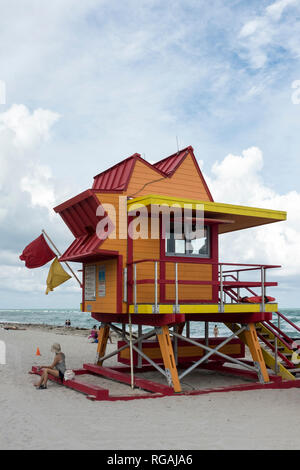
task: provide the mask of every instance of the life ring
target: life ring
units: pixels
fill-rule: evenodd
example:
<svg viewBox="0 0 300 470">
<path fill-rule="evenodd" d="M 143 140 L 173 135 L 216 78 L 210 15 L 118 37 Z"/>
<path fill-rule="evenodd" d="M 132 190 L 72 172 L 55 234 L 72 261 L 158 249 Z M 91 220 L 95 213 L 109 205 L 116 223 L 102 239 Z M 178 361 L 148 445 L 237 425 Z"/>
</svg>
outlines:
<svg viewBox="0 0 300 470">
<path fill-rule="evenodd" d="M 254 296 L 252 297 L 244 297 L 239 300 L 243 303 L 262 303 L 262 296 Z M 265 303 L 271 302 L 275 301 L 275 298 L 269 296 L 265 296 L 264 298 Z"/>
</svg>

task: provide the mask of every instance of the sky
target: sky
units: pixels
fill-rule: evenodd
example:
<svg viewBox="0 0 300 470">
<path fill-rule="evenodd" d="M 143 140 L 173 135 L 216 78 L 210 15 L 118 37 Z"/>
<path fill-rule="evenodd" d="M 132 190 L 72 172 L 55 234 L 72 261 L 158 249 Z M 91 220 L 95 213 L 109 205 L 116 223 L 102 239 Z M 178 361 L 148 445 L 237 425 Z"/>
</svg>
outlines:
<svg viewBox="0 0 300 470">
<path fill-rule="evenodd" d="M 279 264 L 283 267 L 267 277 L 280 283 L 274 294 L 282 307 L 300 307 L 298 296 L 300 271 L 300 160 L 300 0 L 210 0 L 146 0 L 84 0 L 54 0 L 45 3 L 38 0 L 0 1 L 0 308 L 52 308 L 79 307 L 81 292 L 75 280 L 71 280 L 45 296 L 45 282 L 50 265 L 29 271 L 18 258 L 24 247 L 46 229 L 62 253 L 74 239 L 52 207 L 92 186 L 94 175 L 136 152 L 152 163 L 177 151 L 177 140 L 181 149 L 191 144 L 215 201 L 288 211 L 288 221 L 221 237 L 220 243 L 220 261 Z"/>
</svg>

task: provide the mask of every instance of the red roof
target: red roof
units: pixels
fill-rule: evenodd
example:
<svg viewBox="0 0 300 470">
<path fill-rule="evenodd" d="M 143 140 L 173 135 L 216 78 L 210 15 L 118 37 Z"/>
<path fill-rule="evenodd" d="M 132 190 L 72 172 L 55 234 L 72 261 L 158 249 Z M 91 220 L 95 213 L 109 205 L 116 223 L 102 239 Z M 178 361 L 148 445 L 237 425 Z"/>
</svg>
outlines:
<svg viewBox="0 0 300 470">
<path fill-rule="evenodd" d="M 153 165 L 141 158 L 140 154 L 136 153 L 124 160 L 94 177 L 94 183 L 92 189 L 102 191 L 125 191 L 127 188 L 137 159 L 150 167 L 164 177 L 171 177 L 189 153 L 191 155 L 194 161 L 200 177 L 205 187 L 210 200 L 213 200 L 199 167 L 196 159 L 194 155 L 192 146 L 188 146 L 154 164 Z"/>
<path fill-rule="evenodd" d="M 126 190 L 130 180 L 135 164 L 137 160 L 142 162 L 159 173 L 160 175 L 165 176 L 165 174 L 157 168 L 145 160 L 137 152 L 131 156 L 110 168 L 99 174 L 94 177 L 94 183 L 92 188 L 93 190 L 110 191 L 122 191 Z"/>
<path fill-rule="evenodd" d="M 189 151 L 193 152 L 193 148 L 189 146 L 189 147 L 186 148 L 179 151 L 168 157 L 167 157 L 153 165 L 153 166 L 169 176 L 175 172 L 177 168 L 182 162 L 184 158 L 188 155 Z"/>
<path fill-rule="evenodd" d="M 84 257 L 96 254 L 100 254 L 98 248 L 101 242 L 98 237 L 96 233 L 92 235 L 86 235 L 76 238 L 70 246 L 60 258 L 60 261 L 75 261 Z"/>
<path fill-rule="evenodd" d="M 55 212 L 59 213 L 62 218 L 75 237 L 79 237 L 85 235 L 95 232 L 97 224 L 101 218 L 96 215 L 97 210 L 100 205 L 100 203 L 93 191 L 88 190 L 84 192 L 60 205 L 54 208 Z"/>
<path fill-rule="evenodd" d="M 136 159 L 140 158 L 140 154 L 136 153 L 126 159 L 94 177 L 94 183 L 92 189 L 99 190 L 125 190 L 133 169 Z"/>
<path fill-rule="evenodd" d="M 54 210 L 60 215 L 75 237 L 76 238 L 60 259 L 62 261 L 81 261 L 85 258 L 99 253 L 99 248 L 105 239 L 103 238 L 104 233 L 96 233 L 97 226 L 100 220 L 105 217 L 105 210 L 101 211 L 103 215 L 99 216 L 97 215 L 97 211 L 101 205 L 98 199 L 93 191 L 88 190 L 58 206 Z M 109 228 L 109 234 L 114 228 L 112 223 Z"/>
</svg>

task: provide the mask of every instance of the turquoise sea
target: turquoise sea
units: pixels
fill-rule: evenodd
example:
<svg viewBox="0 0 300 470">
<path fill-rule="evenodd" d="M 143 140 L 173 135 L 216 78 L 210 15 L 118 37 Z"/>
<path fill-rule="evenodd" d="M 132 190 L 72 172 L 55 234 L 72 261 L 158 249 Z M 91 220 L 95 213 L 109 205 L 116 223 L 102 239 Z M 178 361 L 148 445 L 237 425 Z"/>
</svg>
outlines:
<svg viewBox="0 0 300 470">
<path fill-rule="evenodd" d="M 90 328 L 97 322 L 91 317 L 90 313 L 81 312 L 79 309 L 71 309 L 0 309 L 0 323 L 38 324 L 64 326 L 66 320 L 69 319 L 72 327 Z M 289 309 L 282 309 L 281 313 L 286 317 L 300 329 L 300 308 L 293 308 Z M 295 329 L 285 321 L 281 320 L 280 327 L 286 334 L 293 338 L 300 338 L 300 332 Z M 197 322 L 190 322 L 191 335 L 197 337 L 204 336 L 204 324 Z M 218 322 L 219 334 L 221 336 L 227 336 L 231 334 L 224 324 Z M 210 334 L 212 335 L 215 323 L 209 323 Z M 273 314 L 273 323 L 277 326 L 277 315 Z"/>
</svg>

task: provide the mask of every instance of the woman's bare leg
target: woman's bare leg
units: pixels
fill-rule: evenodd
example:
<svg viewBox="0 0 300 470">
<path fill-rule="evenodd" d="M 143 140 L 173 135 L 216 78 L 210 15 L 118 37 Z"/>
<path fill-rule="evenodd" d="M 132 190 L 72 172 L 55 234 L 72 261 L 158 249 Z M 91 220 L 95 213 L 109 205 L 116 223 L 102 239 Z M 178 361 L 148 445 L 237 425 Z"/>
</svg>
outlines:
<svg viewBox="0 0 300 470">
<path fill-rule="evenodd" d="M 44 383 L 44 385 L 47 385 L 48 377 L 48 375 L 51 375 L 57 377 L 55 378 L 59 378 L 59 372 L 55 369 L 47 369 L 47 378 L 45 378 Z"/>
<path fill-rule="evenodd" d="M 42 385 L 47 386 L 48 378 L 48 376 L 49 374 L 54 376 L 58 378 L 59 377 L 59 373 L 57 370 L 53 369 L 46 368 L 48 369 L 44 369 L 40 380 L 36 385 L 38 387 Z"/>
</svg>

